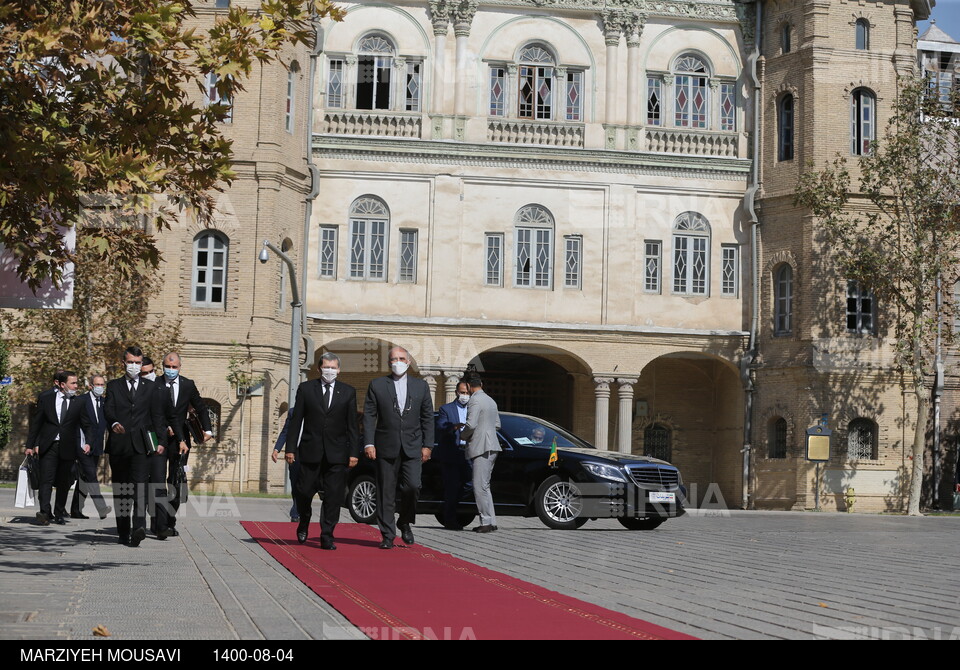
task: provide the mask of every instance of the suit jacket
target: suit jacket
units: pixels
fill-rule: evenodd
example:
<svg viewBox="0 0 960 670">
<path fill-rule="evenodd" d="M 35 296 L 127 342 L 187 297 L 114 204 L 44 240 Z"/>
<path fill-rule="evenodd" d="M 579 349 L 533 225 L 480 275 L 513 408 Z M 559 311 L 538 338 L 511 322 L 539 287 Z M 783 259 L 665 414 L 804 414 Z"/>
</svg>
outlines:
<svg viewBox="0 0 960 670">
<path fill-rule="evenodd" d="M 300 383 L 297 392 L 294 407 L 287 431 L 285 450 L 289 453 L 293 453 L 296 460 L 308 463 L 321 463 L 325 457 L 329 463 L 348 464 L 350 457 L 358 458 L 360 454 L 356 391 L 354 387 L 338 380 L 333 387 L 333 396 L 328 409 L 323 402 L 323 382 L 319 378 Z"/>
<path fill-rule="evenodd" d="M 174 435 L 170 440 L 170 444 L 177 444 L 181 441 L 186 441 L 189 447 L 191 441 L 191 437 L 187 422 L 188 409 L 191 405 L 197 413 L 204 431 L 212 431 L 208 410 L 194 382 L 190 379 L 180 375 L 177 379 L 178 391 L 176 404 L 172 404 L 169 386 L 170 382 L 163 376 L 157 378 L 154 383 L 159 387 L 159 391 L 168 405 L 167 412 L 172 416 L 172 420 L 168 427 L 173 429 Z"/>
<path fill-rule="evenodd" d="M 481 389 L 473 393 L 468 403 L 467 422 L 462 432 L 462 438 L 468 441 L 466 457 L 472 459 L 490 451 L 498 452 L 502 450 L 496 433 L 501 426 L 498 408 L 496 402 Z"/>
<path fill-rule="evenodd" d="M 47 390 L 38 395 L 36 406 L 32 416 L 26 444 L 27 448 L 38 448 L 41 456 L 48 450 L 57 439 L 65 446 L 58 451 L 60 460 L 75 460 L 80 437 L 79 429 L 89 430 L 89 422 L 82 411 L 80 397 L 71 398 L 63 423 L 61 423 L 58 410 L 59 406 L 57 391 Z"/>
<path fill-rule="evenodd" d="M 172 404 L 164 397 L 161 387 L 150 380 L 139 379 L 134 399 L 130 399 L 128 380 L 125 376 L 108 382 L 106 389 L 107 398 L 104 407 L 108 433 L 106 452 L 112 455 L 148 454 L 144 430 L 150 430 L 156 433 L 159 444 L 166 448 L 168 441 L 166 427 L 175 423 L 170 410 Z M 126 429 L 123 434 L 113 432 L 112 428 L 115 423 L 119 423 Z"/>
<path fill-rule="evenodd" d="M 433 452 L 432 459 L 439 462 L 450 463 L 458 462 L 464 459 L 463 450 L 460 444 L 461 438 L 461 430 L 457 427 L 461 422 L 459 411 L 462 406 L 456 399 L 454 401 L 443 405 L 439 408 L 436 420 L 436 447 Z"/>
<path fill-rule="evenodd" d="M 420 458 L 422 448 L 432 449 L 434 445 L 434 429 L 433 404 L 429 387 L 423 379 L 407 376 L 407 393 L 404 408 L 398 407 L 396 390 L 392 375 L 373 379 L 368 387 L 364 405 L 364 433 L 366 444 L 374 444 L 378 457 L 396 458 L 402 452 L 409 458 Z"/>
<path fill-rule="evenodd" d="M 79 398 L 76 402 L 81 405 L 81 411 L 86 415 L 89 422 L 89 427 L 84 429 L 84 442 L 90 445 L 90 456 L 98 457 L 103 454 L 104 440 L 107 424 L 103 408 L 106 402 L 100 402 L 98 408 L 93 409 L 98 400 L 94 393 L 88 393 Z M 83 444 L 78 444 L 78 456 L 83 454 Z"/>
</svg>

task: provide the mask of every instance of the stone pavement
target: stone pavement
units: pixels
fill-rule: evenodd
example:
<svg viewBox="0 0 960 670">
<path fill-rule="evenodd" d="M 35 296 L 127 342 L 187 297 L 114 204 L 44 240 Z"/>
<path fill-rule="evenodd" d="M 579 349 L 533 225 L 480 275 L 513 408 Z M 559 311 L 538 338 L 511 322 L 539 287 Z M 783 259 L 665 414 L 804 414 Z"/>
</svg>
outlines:
<svg viewBox="0 0 960 670">
<path fill-rule="evenodd" d="M 415 528 L 418 542 L 464 559 L 645 620 L 706 639 L 925 638 L 960 639 L 960 517 L 915 518 L 833 513 L 698 511 L 648 532 L 627 531 L 611 520 L 592 521 L 576 532 L 550 531 L 536 519 L 501 518 L 497 534 L 445 531 L 428 515 Z M 0 639 L 91 640 L 94 626 L 105 625 L 114 640 L 152 640 L 365 639 L 362 633 L 276 563 L 248 537 L 238 520 L 284 521 L 288 500 L 191 495 L 180 524 L 181 537 L 159 542 L 149 536 L 137 550 L 117 545 L 113 520 L 74 520 L 65 527 L 33 525 L 33 511 L 13 508 L 13 489 L 0 489 Z"/>
</svg>

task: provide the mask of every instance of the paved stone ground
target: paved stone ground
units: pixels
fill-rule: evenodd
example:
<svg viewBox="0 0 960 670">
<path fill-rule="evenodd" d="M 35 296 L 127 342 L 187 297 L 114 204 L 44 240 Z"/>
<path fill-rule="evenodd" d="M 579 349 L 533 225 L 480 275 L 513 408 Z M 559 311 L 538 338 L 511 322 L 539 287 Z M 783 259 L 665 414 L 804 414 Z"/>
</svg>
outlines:
<svg viewBox="0 0 960 670">
<path fill-rule="evenodd" d="M 591 522 L 576 532 L 550 531 L 535 519 L 502 518 L 499 532 L 488 535 L 446 531 L 425 515 L 415 529 L 418 542 L 464 559 L 663 626 L 708 639 L 923 638 L 960 639 L 960 517 L 915 518 L 819 513 L 715 511 L 694 513 L 647 532 L 630 532 L 609 520 Z M 149 536 L 137 550 L 117 545 L 113 520 L 77 520 L 64 527 L 33 525 L 33 513 L 14 509 L 12 488 L 0 492 L 0 639 L 90 640 L 93 627 L 104 624 L 117 640 L 223 640 L 364 638 L 360 632 L 268 556 L 243 530 L 238 520 L 285 521 L 287 500 L 192 496 L 179 526 L 181 537 L 159 542 Z"/>
</svg>

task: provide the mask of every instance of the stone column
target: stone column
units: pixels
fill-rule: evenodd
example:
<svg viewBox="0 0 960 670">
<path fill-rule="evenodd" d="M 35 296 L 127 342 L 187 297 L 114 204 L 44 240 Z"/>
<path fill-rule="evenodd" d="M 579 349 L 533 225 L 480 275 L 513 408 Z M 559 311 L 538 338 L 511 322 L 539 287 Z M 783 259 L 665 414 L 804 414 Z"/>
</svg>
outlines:
<svg viewBox="0 0 960 670">
<path fill-rule="evenodd" d="M 449 8 L 447 0 L 430 0 L 430 16 L 433 27 L 434 41 L 434 57 L 432 77 L 432 101 L 430 114 L 443 114 L 445 66 L 446 37 L 449 24 Z"/>
<path fill-rule="evenodd" d="M 427 384 L 430 390 L 430 396 L 434 405 L 436 405 L 437 378 L 441 373 L 441 371 L 437 369 L 427 368 L 420 368 L 419 371 L 420 375 Z"/>
<path fill-rule="evenodd" d="M 468 55 L 467 50 L 467 43 L 470 33 L 472 21 L 478 6 L 477 0 L 461 0 L 451 7 L 451 17 L 454 23 L 454 29 L 456 41 L 456 76 L 454 113 L 458 116 L 465 116 L 467 112 Z"/>
<path fill-rule="evenodd" d="M 392 111 L 405 111 L 406 91 L 406 58 L 402 56 L 398 56 L 393 59 L 392 70 L 393 82 L 393 99 L 394 103 Z"/>
<path fill-rule="evenodd" d="M 617 70 L 617 55 L 621 34 L 621 17 L 619 12 L 612 10 L 605 10 L 602 14 L 602 18 L 606 50 L 606 83 L 605 112 L 604 117 L 607 124 L 617 124 L 618 117 L 616 107 L 616 101 L 618 89 Z"/>
<path fill-rule="evenodd" d="M 445 379 L 445 393 L 444 404 L 451 402 L 456 399 L 456 388 L 461 378 L 462 370 L 446 369 L 442 369 Z"/>
<path fill-rule="evenodd" d="M 640 377 L 634 376 L 617 378 L 619 407 L 618 420 L 618 452 L 626 454 L 630 454 L 632 450 L 632 430 L 634 387 Z"/>
<path fill-rule="evenodd" d="M 626 31 L 626 39 L 628 50 L 627 101 L 627 123 L 630 127 L 639 125 L 641 117 L 640 111 L 641 107 L 640 93 L 641 89 L 640 80 L 640 51 L 639 47 L 643 29 L 645 25 L 645 16 L 641 14 L 632 14 L 629 19 Z"/>
<path fill-rule="evenodd" d="M 601 450 L 609 450 L 609 445 L 608 434 L 610 386 L 615 380 L 611 377 L 594 377 L 596 407 L 595 412 L 596 418 L 594 446 Z"/>
</svg>

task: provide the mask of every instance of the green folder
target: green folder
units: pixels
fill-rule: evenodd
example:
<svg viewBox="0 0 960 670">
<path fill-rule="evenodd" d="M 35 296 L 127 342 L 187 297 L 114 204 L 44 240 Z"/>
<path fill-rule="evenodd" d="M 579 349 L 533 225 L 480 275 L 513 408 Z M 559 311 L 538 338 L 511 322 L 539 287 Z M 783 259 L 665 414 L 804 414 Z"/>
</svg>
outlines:
<svg viewBox="0 0 960 670">
<path fill-rule="evenodd" d="M 144 441 L 146 448 L 148 454 L 157 452 L 160 443 L 156 432 L 151 430 L 143 429 Z"/>
</svg>

